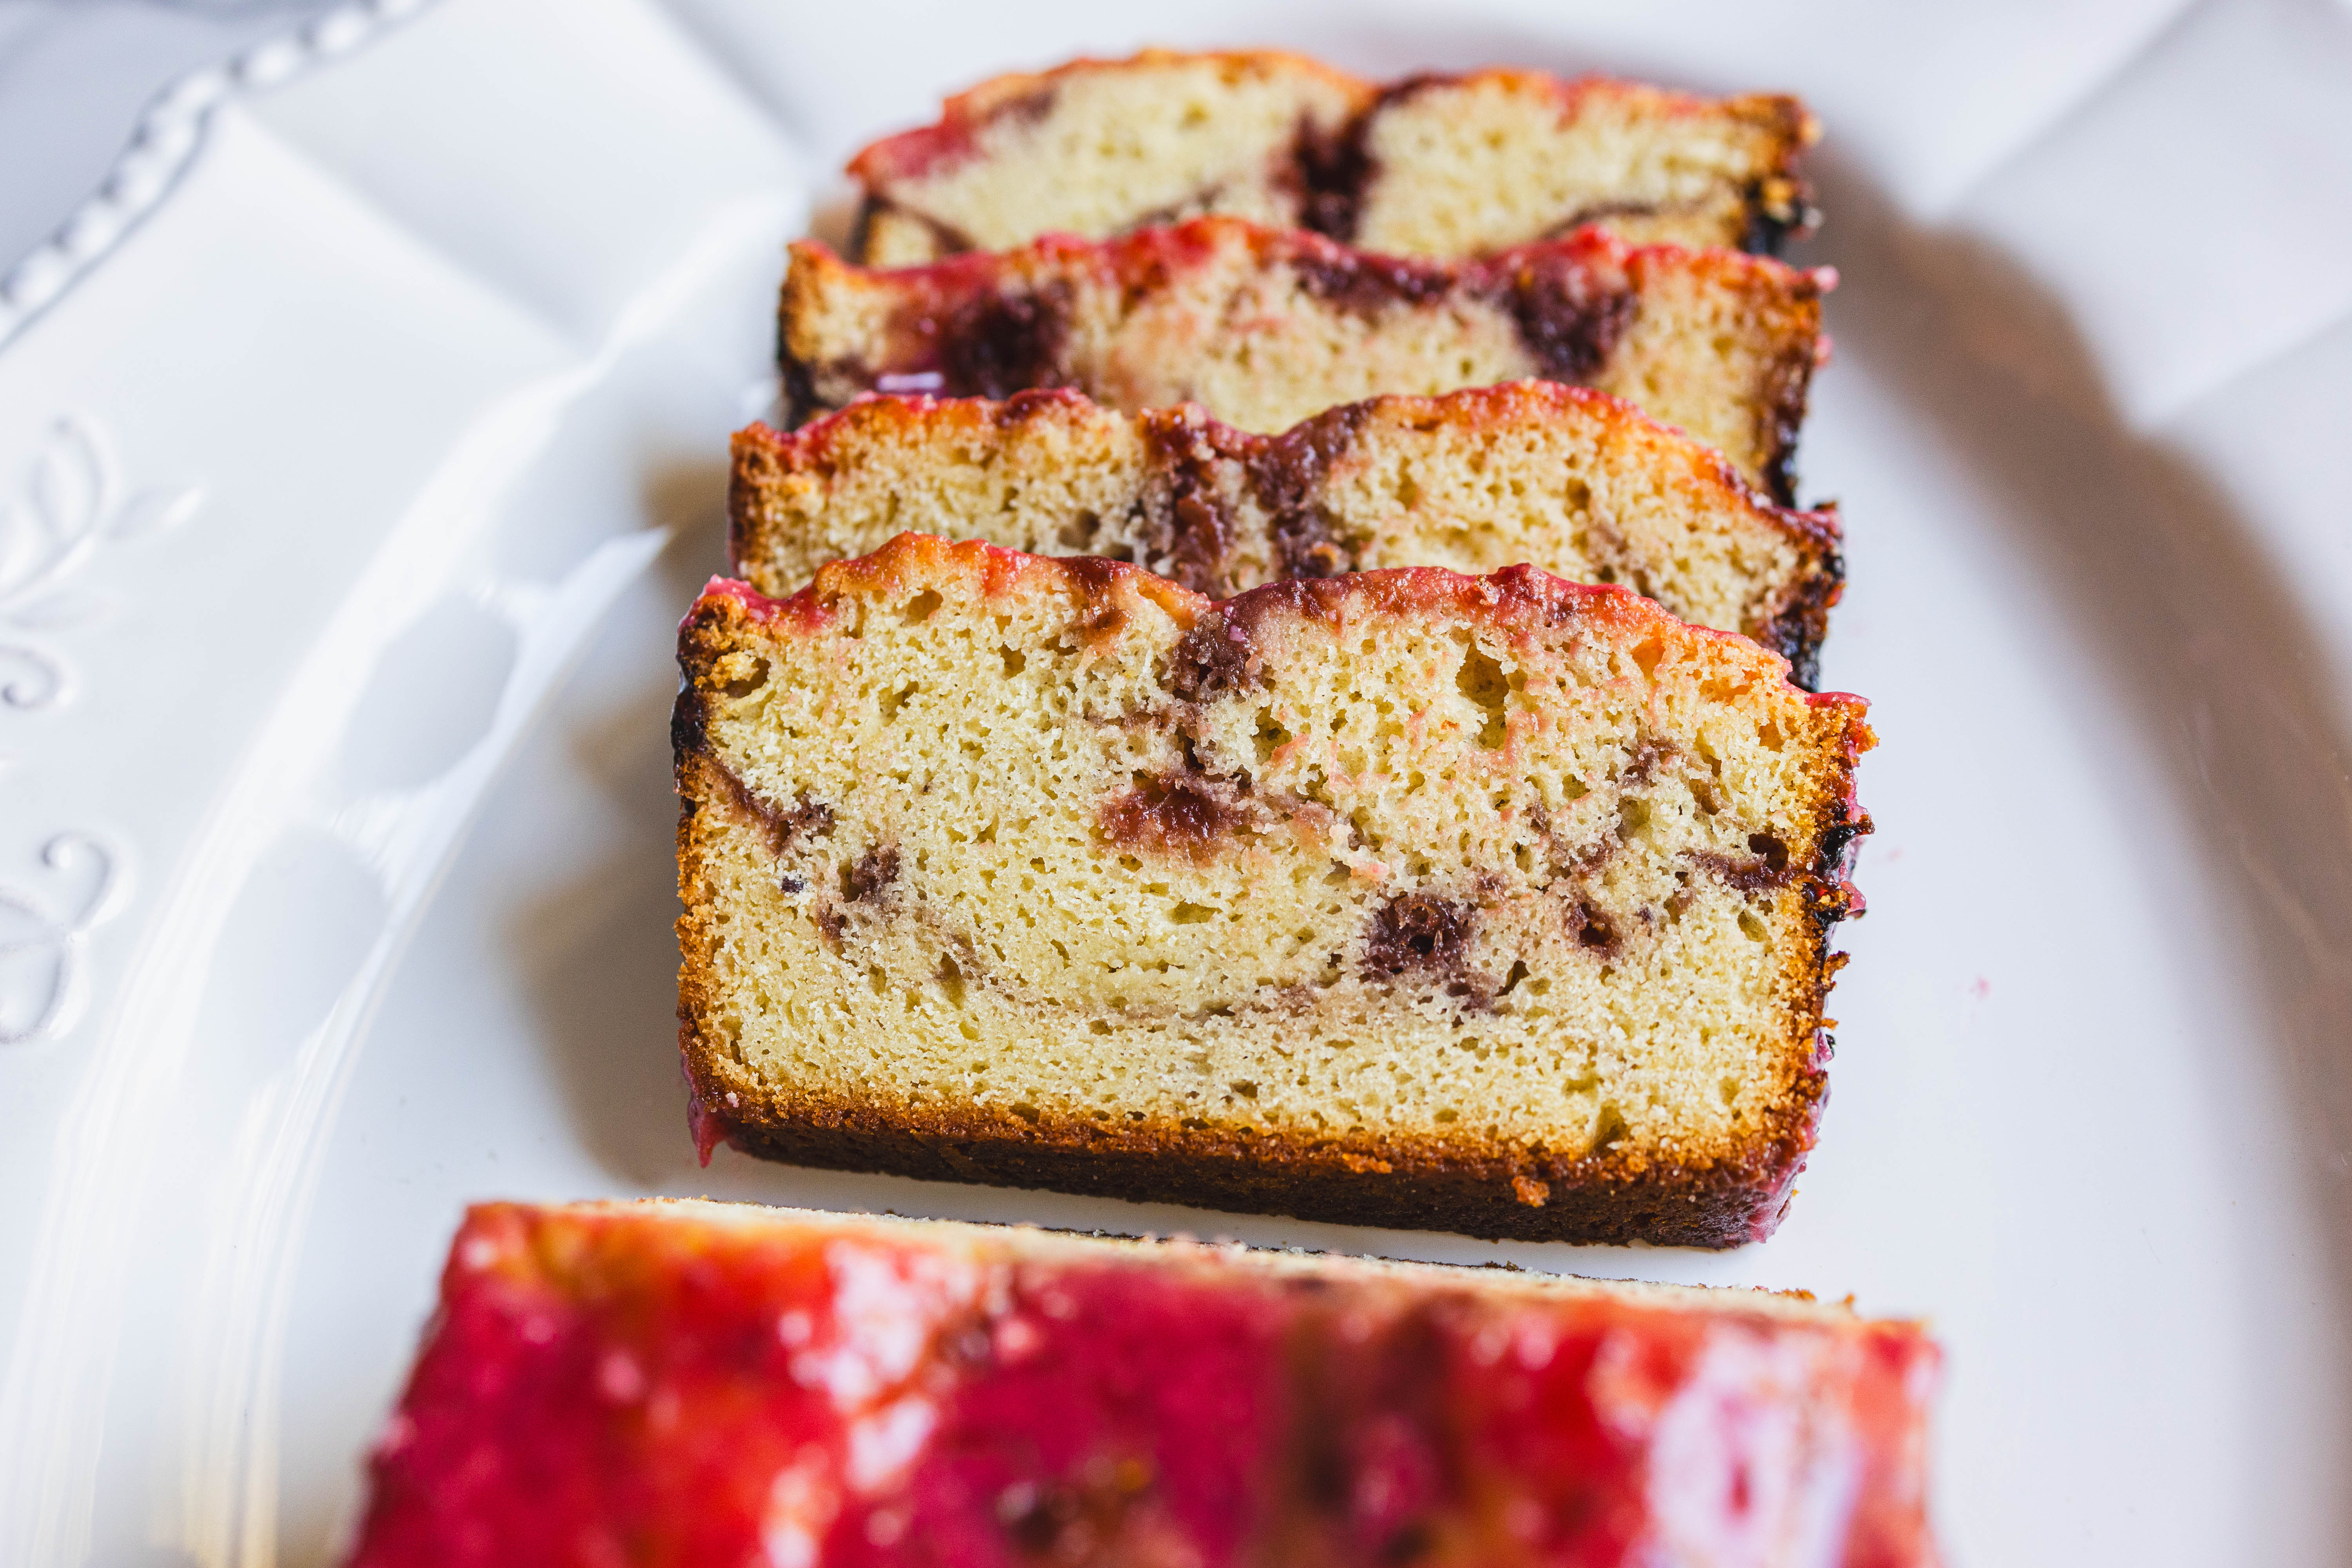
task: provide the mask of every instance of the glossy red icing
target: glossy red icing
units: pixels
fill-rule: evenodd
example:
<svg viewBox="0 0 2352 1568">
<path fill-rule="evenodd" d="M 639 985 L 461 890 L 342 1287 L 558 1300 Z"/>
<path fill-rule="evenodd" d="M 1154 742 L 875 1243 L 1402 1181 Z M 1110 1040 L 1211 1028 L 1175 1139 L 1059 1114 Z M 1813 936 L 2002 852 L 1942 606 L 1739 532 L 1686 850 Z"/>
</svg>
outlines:
<svg viewBox="0 0 2352 1568">
<path fill-rule="evenodd" d="M 564 1209 L 484 1206 L 467 1216 L 444 1276 L 442 1309 L 373 1466 L 374 1493 L 352 1562 L 359 1568 L 520 1568 L 529 1564 L 841 1568 L 856 1564 L 1540 1563 L 1576 1568 L 1655 1563 L 1897 1568 L 1936 1561 L 1924 1520 L 1924 1418 L 1937 1356 L 1916 1326 L 1776 1313 L 1749 1295 L 1531 1295 L 1435 1273 L 1389 1277 L 1339 1264 L 1296 1271 L 1187 1245 L 1142 1251 L 978 1227 L 867 1226 L 823 1216 L 668 1205 Z"/>
</svg>

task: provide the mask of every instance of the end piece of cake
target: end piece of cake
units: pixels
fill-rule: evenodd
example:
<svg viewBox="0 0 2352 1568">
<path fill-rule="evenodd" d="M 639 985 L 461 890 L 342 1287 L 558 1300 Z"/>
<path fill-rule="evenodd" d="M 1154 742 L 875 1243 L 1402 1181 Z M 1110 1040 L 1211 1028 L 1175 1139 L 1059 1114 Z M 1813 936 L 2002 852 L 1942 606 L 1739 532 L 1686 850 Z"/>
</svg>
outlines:
<svg viewBox="0 0 2352 1568">
<path fill-rule="evenodd" d="M 1786 510 L 1765 502 L 1711 450 L 1601 393 L 1526 381 L 1430 398 L 1383 397 L 1331 410 L 1277 437 L 1249 434 L 1210 419 L 1194 406 L 1119 415 L 1069 391 L 1024 392 L 1005 402 L 871 397 L 788 436 L 756 424 L 735 437 L 730 509 L 734 571 L 770 597 L 794 593 L 827 561 L 867 554 L 901 531 L 976 539 L 1029 552 L 1098 555 L 1129 562 L 1215 598 L 1278 580 L 1396 566 L 1432 565 L 1478 574 L 1527 562 L 1572 580 L 1621 583 L 1657 601 L 1682 620 L 1745 634 L 1788 658 L 1807 687 L 1843 577 L 1835 512 Z"/>
<path fill-rule="evenodd" d="M 1418 76 L 1383 87 L 1276 50 L 1191 54 L 1151 50 L 1121 61 L 1080 60 L 1044 73 L 1002 76 L 948 100 L 940 121 L 870 144 L 849 165 L 866 192 L 857 253 L 872 266 L 915 266 L 961 251 L 1010 248 L 1052 231 L 1097 238 L 1212 213 L 1315 231 L 1385 253 L 1445 258 L 1487 254 L 1599 222 L 1633 242 L 1771 248 L 1812 220 L 1796 163 L 1820 130 L 1799 100 L 1763 93 L 1715 100 L 1627 81 L 1507 69 Z"/>
<path fill-rule="evenodd" d="M 813 240 L 794 243 L 780 314 L 780 347 L 790 418 L 796 423 L 870 392 L 1001 397 L 1032 387 L 1067 386 L 1129 412 L 1192 401 L 1244 429 L 1276 432 L 1339 405 L 1385 394 L 1428 395 L 1533 377 L 1591 387 L 1625 399 L 1715 448 L 1784 505 L 1791 499 L 1790 461 L 1822 339 L 1822 276 L 1730 251 L 1628 247 L 1596 229 L 1472 263 L 1416 262 L 1362 253 L 1301 231 L 1268 229 L 1230 218 L 1207 218 L 1097 244 L 1055 237 L 1018 250 L 887 272 L 855 268 Z"/>
<path fill-rule="evenodd" d="M 1743 638 L 1687 626 L 1624 588 L 1574 585 L 1524 566 L 1481 579 L 1428 568 L 1280 583 L 1213 602 L 1129 565 L 904 535 L 781 603 L 715 580 L 682 626 L 677 710 L 682 1047 L 705 1140 L 795 1163 L 1535 1239 L 1730 1246 L 1770 1232 L 1811 1145 L 1825 1087 L 1828 929 L 1858 904 L 1844 870 L 1861 832 L 1851 774 L 1871 738 L 1857 699 L 1793 689 L 1782 661 Z"/>
<path fill-rule="evenodd" d="M 1284 1565 L 1750 1564 L 1796 1568 L 1928 1568 L 1939 1561 L 1927 1518 L 1929 1410 L 1941 1358 L 1922 1327 L 1767 1291 L 1591 1282 L 1570 1278 L 688 1202 L 545 1207 L 497 1205 L 472 1209 L 453 1244 L 433 1322 L 381 1445 L 351 1568 L 505 1568 L 540 1563 L 835 1568 L 884 1563 L 1236 1568 Z"/>
</svg>

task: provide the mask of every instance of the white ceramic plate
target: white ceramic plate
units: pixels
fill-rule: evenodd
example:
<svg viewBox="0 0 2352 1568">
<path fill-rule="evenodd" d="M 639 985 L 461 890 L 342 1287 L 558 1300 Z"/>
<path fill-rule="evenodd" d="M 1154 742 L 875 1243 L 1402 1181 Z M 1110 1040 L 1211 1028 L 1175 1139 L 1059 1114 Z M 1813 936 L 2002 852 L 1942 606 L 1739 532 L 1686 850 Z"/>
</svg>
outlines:
<svg viewBox="0 0 2352 1568">
<path fill-rule="evenodd" d="M 355 9 L 167 97 L 105 197 L 0 289 L 0 1563 L 231 1565 L 327 1560 L 429 1303 L 445 1240 L 467 1200 L 668 1192 L 1162 1231 L 1664 1279 L 1795 1286 L 1936 1321 L 1951 1355 L 1938 1436 L 1942 1531 L 1961 1563 L 2342 1564 L 2352 1550 L 2352 15 L 2322 0 L 1916 7 L 1499 1 L 1437 6 L 821 5 L 701 0 L 457 0 Z M 1769 1244 L 1726 1254 L 1520 1247 L 814 1173 L 691 1154 L 673 1051 L 668 710 L 672 621 L 719 556 L 725 432 L 764 406 L 779 244 L 809 220 L 840 221 L 840 155 L 986 73 L 1151 41 L 1291 43 L 1373 73 L 1502 60 L 1805 92 L 1832 132 L 1816 168 L 1832 223 L 1803 259 L 1838 265 L 1837 343 L 1802 448 L 1806 494 L 1845 502 L 1853 584 L 1827 648 L 1827 680 L 1869 695 L 1884 743 L 1861 775 L 1874 816 L 1826 1128 L 1790 1221 Z"/>
</svg>

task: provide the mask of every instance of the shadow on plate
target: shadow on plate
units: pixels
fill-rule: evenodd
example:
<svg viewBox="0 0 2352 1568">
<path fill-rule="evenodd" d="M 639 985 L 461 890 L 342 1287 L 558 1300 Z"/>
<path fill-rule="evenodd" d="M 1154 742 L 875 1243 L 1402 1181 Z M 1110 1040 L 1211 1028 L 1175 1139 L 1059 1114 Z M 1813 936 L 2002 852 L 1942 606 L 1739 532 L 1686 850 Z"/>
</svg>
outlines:
<svg viewBox="0 0 2352 1568">
<path fill-rule="evenodd" d="M 668 725 L 677 680 L 669 647 L 646 646 L 643 680 L 632 679 L 571 735 L 577 771 L 600 792 L 619 825 L 607 858 L 583 876 L 523 909 L 511 938 L 583 1144 L 599 1163 L 633 1184 L 669 1185 L 694 1165 L 676 1047 L 675 826 Z M 683 613 L 709 575 L 724 570 L 726 463 L 716 459 L 665 466 L 646 476 L 642 492 L 648 519 L 674 529 L 674 541 L 656 562 L 650 591 Z"/>
<path fill-rule="evenodd" d="M 2173 806 L 2214 883 L 2235 893 L 2234 905 L 2182 910 L 2232 963 L 2246 963 L 2266 1005 L 2277 1083 L 2299 1119 L 2300 1174 L 2319 1230 L 2333 1239 L 2332 1282 L 2338 1301 L 2352 1302 L 2352 752 L 2326 651 L 2253 525 L 2183 455 L 2128 426 L 2065 309 L 2003 254 L 1974 239 L 1910 226 L 1870 183 L 1832 156 L 1815 160 L 1814 177 L 1833 225 L 1822 243 L 1843 274 L 1832 309 L 1842 342 L 1925 415 L 1997 505 L 1984 509 L 2074 622 L 2114 698 L 2162 769 Z M 2028 847 L 2016 847 L 2022 896 L 2063 899 L 2064 889 L 2032 888 Z"/>
</svg>

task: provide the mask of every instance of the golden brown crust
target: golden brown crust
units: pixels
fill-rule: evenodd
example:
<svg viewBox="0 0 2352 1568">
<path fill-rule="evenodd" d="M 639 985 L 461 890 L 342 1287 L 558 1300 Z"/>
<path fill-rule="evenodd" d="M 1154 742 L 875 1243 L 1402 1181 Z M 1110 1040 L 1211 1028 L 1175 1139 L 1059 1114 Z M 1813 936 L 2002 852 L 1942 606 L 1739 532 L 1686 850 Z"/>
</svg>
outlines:
<svg viewBox="0 0 2352 1568">
<path fill-rule="evenodd" d="M 1778 663 L 1745 641 L 1685 626 L 1622 590 L 1575 586 L 1525 569 L 1483 580 L 1424 569 L 1275 584 L 1218 605 L 1121 563 L 1033 558 L 982 545 L 906 535 L 866 560 L 830 566 L 792 601 L 765 601 L 739 584 L 714 584 L 681 628 L 682 688 L 674 726 L 680 796 L 680 1040 L 698 1104 L 722 1135 L 748 1152 L 804 1163 L 1281 1212 L 1359 1224 L 1429 1226 L 1519 1238 L 1727 1246 L 1770 1230 L 1810 1145 L 1825 1092 L 1820 1009 L 1836 964 L 1827 949 L 1828 928 L 1859 903 L 1843 874 L 1853 839 L 1868 827 L 1851 798 L 1853 761 L 1870 740 L 1855 700 L 1832 695 L 1805 705 L 1832 714 L 1843 742 L 1815 759 L 1801 824 L 1789 824 L 1790 884 L 1799 889 L 1807 916 L 1779 954 L 1777 1039 L 1766 1051 L 1782 1087 L 1759 1122 L 1719 1143 L 1643 1150 L 1630 1141 L 1572 1155 L 1497 1140 L 1468 1127 L 1418 1136 L 1364 1128 L 1327 1137 L 1160 1115 L 1106 1122 L 1042 1109 L 955 1100 L 910 1107 L 779 1079 L 743 1066 L 710 983 L 719 963 L 723 910 L 719 870 L 750 828 L 773 835 L 779 825 L 748 823 L 745 795 L 710 742 L 709 710 L 726 699 L 725 658 L 782 638 L 826 636 L 837 605 L 864 590 L 940 587 L 959 578 L 993 599 L 1040 586 L 1079 595 L 1084 623 L 1103 626 L 1147 600 L 1187 629 L 1248 630 L 1263 617 L 1312 616 L 1354 624 L 1381 609 L 1525 630 L 1570 623 L 1632 646 L 1667 637 L 1713 653 L 1728 680 Z"/>
<path fill-rule="evenodd" d="M 1662 1165 L 1627 1173 L 1612 1157 L 1539 1158 L 1441 1144 L 1402 1146 L 1391 1138 L 1359 1151 L 1340 1143 L 1315 1147 L 1156 1121 L 1107 1131 L 1090 1121 L 1041 1117 L 1036 1122 L 987 1107 L 908 1117 L 878 1113 L 872 1107 L 803 1098 L 743 1098 L 723 1063 L 688 1041 L 688 1076 L 707 1106 L 737 1093 L 745 1109 L 726 1111 L 727 1142 L 744 1152 L 796 1165 L 1045 1190 L 1377 1227 L 1444 1231 L 1492 1239 L 1725 1247 L 1760 1238 L 1784 1205 L 1811 1141 L 1826 1079 L 1749 1162 L 1726 1166 Z"/>
</svg>

